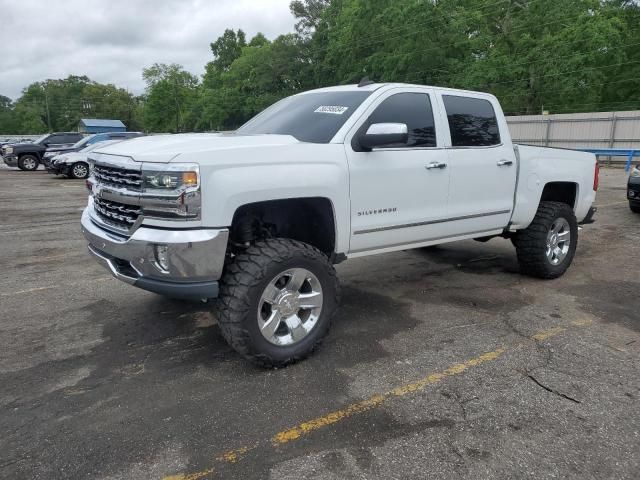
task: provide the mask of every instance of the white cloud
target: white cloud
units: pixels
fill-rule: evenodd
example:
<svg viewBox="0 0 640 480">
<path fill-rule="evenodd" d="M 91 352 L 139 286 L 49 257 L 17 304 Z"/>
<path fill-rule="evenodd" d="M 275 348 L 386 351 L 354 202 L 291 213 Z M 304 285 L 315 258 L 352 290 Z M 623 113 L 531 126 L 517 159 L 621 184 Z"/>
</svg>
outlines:
<svg viewBox="0 0 640 480">
<path fill-rule="evenodd" d="M 208 45 L 224 32 L 224 28 L 243 29 L 249 38 L 261 31 L 269 38 L 293 31 L 294 20 L 289 11 L 289 0 L 111 0 L 104 2 L 90 2 L 75 0 L 53 0 L 45 3 L 40 0 L 0 0 L 0 94 L 16 99 L 22 89 L 31 83 L 49 78 L 63 78 L 69 75 L 86 75 L 93 80 L 104 83 L 112 83 L 140 94 L 144 88 L 141 73 L 143 68 L 157 62 L 182 64 L 187 70 L 199 75 L 204 72 L 204 65 L 213 58 Z"/>
</svg>

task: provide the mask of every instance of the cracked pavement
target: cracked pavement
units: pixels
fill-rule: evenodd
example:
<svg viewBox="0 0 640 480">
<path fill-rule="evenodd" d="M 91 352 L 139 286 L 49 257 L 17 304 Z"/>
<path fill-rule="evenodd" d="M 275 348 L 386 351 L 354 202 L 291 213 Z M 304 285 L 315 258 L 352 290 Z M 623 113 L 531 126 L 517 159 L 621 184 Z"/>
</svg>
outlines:
<svg viewBox="0 0 640 480">
<path fill-rule="evenodd" d="M 237 356 L 223 341 L 209 305 L 168 300 L 120 283 L 89 258 L 79 227 L 80 212 L 87 199 L 82 182 L 57 179 L 41 171 L 31 173 L 0 169 L 0 285 L 0 478 L 31 479 L 70 478 L 195 480 L 199 478 L 286 479 L 531 478 L 636 479 L 640 468 L 640 216 L 631 214 L 625 200 L 625 172 L 602 169 L 596 224 L 583 228 L 573 267 L 558 281 L 542 281 L 520 276 L 512 243 L 501 238 L 482 243 L 470 241 L 347 261 L 337 267 L 344 291 L 341 308 L 327 340 L 313 357 L 289 368 L 270 371 L 256 369 Z M 400 392 L 356 411 L 347 408 L 386 392 Z M 304 435 L 285 437 L 290 428 L 314 420 L 314 428 Z M 271 439 L 288 438 L 281 445 Z"/>
</svg>

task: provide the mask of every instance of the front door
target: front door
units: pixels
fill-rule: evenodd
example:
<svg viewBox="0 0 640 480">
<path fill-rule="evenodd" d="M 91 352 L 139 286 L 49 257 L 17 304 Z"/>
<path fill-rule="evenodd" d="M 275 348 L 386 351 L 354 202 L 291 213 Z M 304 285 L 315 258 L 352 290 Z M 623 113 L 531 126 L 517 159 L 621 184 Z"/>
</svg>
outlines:
<svg viewBox="0 0 640 480">
<path fill-rule="evenodd" d="M 439 148 L 438 134 L 432 108 L 432 93 L 427 89 L 416 88 L 413 92 L 389 90 L 364 115 L 365 120 L 354 128 L 353 137 L 347 137 L 346 147 L 350 173 L 351 225 L 350 255 L 367 251 L 388 249 L 427 241 L 440 235 L 438 221 L 445 218 L 449 185 L 449 173 L 446 150 Z M 373 123 L 402 123 L 407 125 L 409 138 L 407 144 L 395 144 L 367 151 L 358 151 L 356 137 Z"/>
</svg>

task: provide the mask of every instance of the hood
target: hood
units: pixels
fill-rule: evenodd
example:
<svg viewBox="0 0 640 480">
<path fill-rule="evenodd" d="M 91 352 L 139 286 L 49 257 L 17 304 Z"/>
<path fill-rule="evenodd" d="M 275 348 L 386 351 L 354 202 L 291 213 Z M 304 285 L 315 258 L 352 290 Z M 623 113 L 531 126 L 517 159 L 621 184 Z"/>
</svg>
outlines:
<svg viewBox="0 0 640 480">
<path fill-rule="evenodd" d="M 85 153 L 75 152 L 65 152 L 67 153 L 62 153 L 53 158 L 58 162 L 62 161 L 64 163 L 71 163 L 82 160 L 85 161 L 87 156 Z"/>
<path fill-rule="evenodd" d="M 182 154 L 207 154 L 213 152 L 231 149 L 252 148 L 267 146 L 296 144 L 300 142 L 290 135 L 240 135 L 233 133 L 216 133 L 214 134 L 188 134 L 160 135 L 141 137 L 136 138 L 101 148 L 97 148 L 91 153 L 129 157 L 138 162 L 153 162 L 168 163 L 173 160 L 180 161 L 178 157 Z"/>
</svg>

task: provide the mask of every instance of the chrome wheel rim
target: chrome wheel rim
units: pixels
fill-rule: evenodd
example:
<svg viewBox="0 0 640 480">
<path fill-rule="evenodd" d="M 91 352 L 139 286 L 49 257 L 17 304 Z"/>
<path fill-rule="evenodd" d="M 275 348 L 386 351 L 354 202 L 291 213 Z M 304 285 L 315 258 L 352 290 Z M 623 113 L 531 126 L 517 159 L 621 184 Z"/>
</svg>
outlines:
<svg viewBox="0 0 640 480">
<path fill-rule="evenodd" d="M 73 173 L 76 177 L 80 178 L 84 177 L 87 173 L 87 167 L 81 164 L 75 164 L 73 168 Z"/>
<path fill-rule="evenodd" d="M 546 256 L 549 262 L 553 265 L 558 265 L 564 261 L 569 251 L 571 243 L 571 235 L 569 222 L 564 218 L 558 218 L 553 223 L 547 235 L 546 252 Z"/>
<path fill-rule="evenodd" d="M 23 161 L 23 165 L 25 169 L 30 170 L 35 169 L 35 168 L 37 165 L 34 159 L 32 158 L 28 158 Z"/>
<path fill-rule="evenodd" d="M 323 296 L 321 284 L 313 273 L 303 268 L 293 268 L 279 274 L 271 280 L 262 293 L 258 306 L 257 318 L 260 331 L 264 338 L 274 345 L 285 346 L 296 344 L 305 338 L 317 323 L 322 311 L 323 303 Z"/>
</svg>

